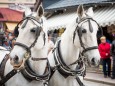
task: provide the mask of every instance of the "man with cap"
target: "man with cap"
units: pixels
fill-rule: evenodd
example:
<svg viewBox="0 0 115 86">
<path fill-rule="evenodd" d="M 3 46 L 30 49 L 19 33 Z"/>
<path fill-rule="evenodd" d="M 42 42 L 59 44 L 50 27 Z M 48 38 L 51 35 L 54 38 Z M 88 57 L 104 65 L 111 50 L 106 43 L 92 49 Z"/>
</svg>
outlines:
<svg viewBox="0 0 115 86">
<path fill-rule="evenodd" d="M 104 76 L 106 79 L 107 76 L 110 77 L 111 65 L 110 52 L 110 44 L 106 42 L 106 37 L 104 36 L 103 35 L 100 39 L 101 43 L 100 43 L 98 48 L 99 48 L 100 55 L 102 60 L 103 70 Z"/>
</svg>

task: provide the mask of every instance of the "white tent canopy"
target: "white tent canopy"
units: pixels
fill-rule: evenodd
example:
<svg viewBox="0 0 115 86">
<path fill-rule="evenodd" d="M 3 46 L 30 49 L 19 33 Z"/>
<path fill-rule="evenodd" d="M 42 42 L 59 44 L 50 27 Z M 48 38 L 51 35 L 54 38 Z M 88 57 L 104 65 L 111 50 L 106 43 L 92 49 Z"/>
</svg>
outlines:
<svg viewBox="0 0 115 86">
<path fill-rule="evenodd" d="M 48 25 L 48 30 L 57 29 L 62 28 L 66 28 L 67 25 L 71 22 L 77 17 L 77 13 L 75 12 L 67 12 L 63 14 L 56 15 L 48 19 L 47 24 L 48 24 L 47 27 Z M 97 9 L 94 11 L 94 19 L 101 25 L 99 26 L 103 26 L 103 27 L 107 25 L 110 26 L 111 24 L 115 24 L 115 6 L 111 6 L 113 7 L 105 7 Z"/>
</svg>

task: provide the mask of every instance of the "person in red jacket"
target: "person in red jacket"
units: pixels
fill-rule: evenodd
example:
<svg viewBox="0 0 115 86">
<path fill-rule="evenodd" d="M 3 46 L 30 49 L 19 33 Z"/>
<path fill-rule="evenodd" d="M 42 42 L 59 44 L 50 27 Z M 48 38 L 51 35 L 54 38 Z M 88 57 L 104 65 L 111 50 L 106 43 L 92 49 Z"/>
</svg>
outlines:
<svg viewBox="0 0 115 86">
<path fill-rule="evenodd" d="M 107 76 L 110 77 L 111 65 L 110 52 L 110 44 L 106 42 L 106 38 L 107 37 L 103 36 L 100 38 L 101 42 L 99 45 L 98 50 L 99 48 L 100 55 L 102 60 L 103 68 L 104 77 L 106 78 Z M 105 69 L 108 68 L 107 70 Z M 107 64 L 107 68 L 106 66 Z"/>
</svg>

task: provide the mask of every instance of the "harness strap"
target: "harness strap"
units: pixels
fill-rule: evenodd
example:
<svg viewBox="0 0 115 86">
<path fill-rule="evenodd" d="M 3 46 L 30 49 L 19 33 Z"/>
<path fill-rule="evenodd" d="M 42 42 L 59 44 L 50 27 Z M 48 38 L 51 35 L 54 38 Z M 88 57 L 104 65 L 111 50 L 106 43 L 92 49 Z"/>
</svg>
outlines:
<svg viewBox="0 0 115 86">
<path fill-rule="evenodd" d="M 4 74 L 5 70 L 4 72 L 6 63 L 7 62 L 9 58 L 8 54 L 6 54 L 2 62 L 1 61 L 0 70 L 0 75 L 1 79 L 0 82 L 0 86 L 5 86 L 5 83 L 12 77 L 17 73 L 17 71 L 13 69 L 13 70 L 9 72 L 5 77 Z"/>
<path fill-rule="evenodd" d="M 5 83 L 16 74 L 17 74 L 17 70 L 14 69 L 11 71 L 5 76 L 0 80 L 0 86 L 4 86 Z"/>
<path fill-rule="evenodd" d="M 31 60 L 35 61 L 46 60 L 48 59 L 46 58 L 33 58 L 32 56 Z"/>
<path fill-rule="evenodd" d="M 80 86 L 85 86 L 81 81 L 79 77 L 77 76 L 76 75 L 76 80 Z"/>
<path fill-rule="evenodd" d="M 47 68 L 46 66 L 47 71 L 42 75 L 39 75 L 34 72 L 31 68 L 29 64 L 29 63 L 28 59 L 25 63 L 25 69 L 21 70 L 22 75 L 28 80 L 30 81 L 34 80 L 38 81 L 42 81 L 43 80 L 48 81 L 51 74 L 51 70 L 50 65 L 48 59 L 43 59 L 46 60 L 47 60 Z M 36 58 L 36 60 L 37 60 L 37 59 Z"/>
<path fill-rule="evenodd" d="M 6 62 L 7 62 L 9 58 L 8 54 L 7 53 L 1 63 L 0 68 L 0 77 L 3 78 L 4 77 L 4 73 Z"/>
</svg>

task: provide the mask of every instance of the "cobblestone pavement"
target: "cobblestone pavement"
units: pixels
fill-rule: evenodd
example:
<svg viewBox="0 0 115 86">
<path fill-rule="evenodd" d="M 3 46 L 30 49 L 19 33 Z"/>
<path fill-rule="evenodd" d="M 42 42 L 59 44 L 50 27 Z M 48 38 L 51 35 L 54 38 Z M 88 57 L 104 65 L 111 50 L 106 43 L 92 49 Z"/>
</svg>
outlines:
<svg viewBox="0 0 115 86">
<path fill-rule="evenodd" d="M 108 85 L 100 83 L 88 81 L 84 81 L 84 84 L 87 86 L 114 86 L 112 85 Z"/>
</svg>

